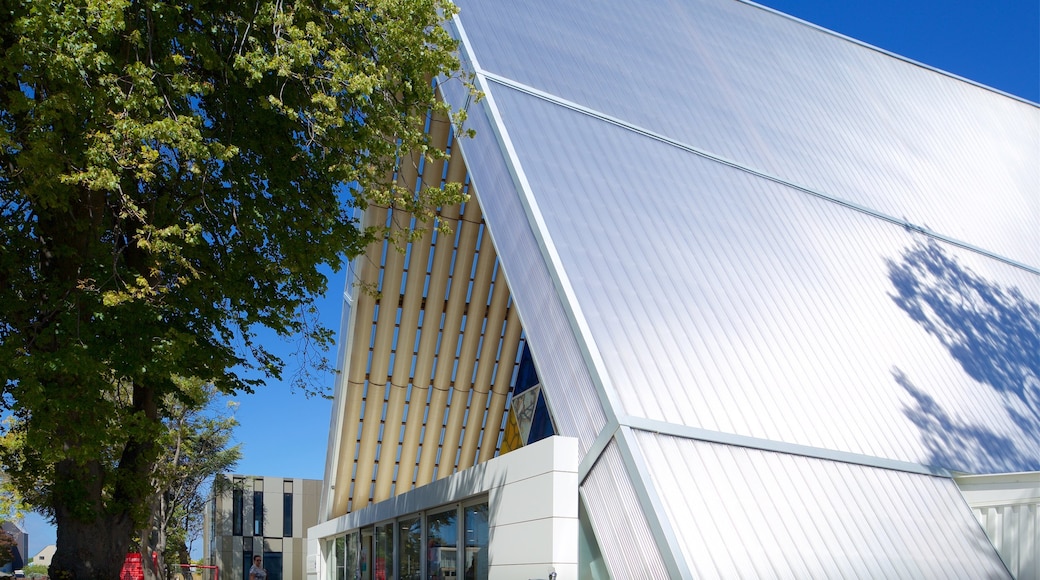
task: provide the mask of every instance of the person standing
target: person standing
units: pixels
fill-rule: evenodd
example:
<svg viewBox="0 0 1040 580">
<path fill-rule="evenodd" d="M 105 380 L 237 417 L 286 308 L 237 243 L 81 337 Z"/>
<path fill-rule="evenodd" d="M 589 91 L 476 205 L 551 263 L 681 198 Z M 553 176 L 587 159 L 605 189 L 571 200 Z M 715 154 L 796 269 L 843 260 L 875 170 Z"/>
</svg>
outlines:
<svg viewBox="0 0 1040 580">
<path fill-rule="evenodd" d="M 253 564 L 249 571 L 249 580 L 267 580 L 267 573 L 262 564 L 262 557 L 258 555 L 253 557 Z"/>
</svg>

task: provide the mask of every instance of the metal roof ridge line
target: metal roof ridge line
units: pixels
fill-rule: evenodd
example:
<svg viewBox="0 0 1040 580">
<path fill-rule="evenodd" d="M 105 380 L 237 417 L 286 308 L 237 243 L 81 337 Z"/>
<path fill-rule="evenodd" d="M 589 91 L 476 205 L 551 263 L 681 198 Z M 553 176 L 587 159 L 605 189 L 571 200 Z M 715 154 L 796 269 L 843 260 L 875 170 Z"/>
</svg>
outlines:
<svg viewBox="0 0 1040 580">
<path fill-rule="evenodd" d="M 619 416 L 617 429 L 627 428 L 705 442 L 742 447 L 769 452 L 779 453 L 895 471 L 946 478 L 953 478 L 953 473 L 945 468 L 929 466 L 908 461 L 873 456 L 847 451 L 843 451 L 801 444 L 766 439 L 745 435 L 716 431 L 635 416 Z"/>
</svg>

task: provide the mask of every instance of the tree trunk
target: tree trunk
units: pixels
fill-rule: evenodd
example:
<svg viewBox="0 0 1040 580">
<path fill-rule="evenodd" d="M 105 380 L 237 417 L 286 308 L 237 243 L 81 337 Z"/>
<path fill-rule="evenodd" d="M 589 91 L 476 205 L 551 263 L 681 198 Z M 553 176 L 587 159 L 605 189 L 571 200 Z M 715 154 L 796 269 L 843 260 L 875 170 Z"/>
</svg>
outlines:
<svg viewBox="0 0 1040 580">
<path fill-rule="evenodd" d="M 187 545 L 185 543 L 181 542 L 178 548 L 178 553 L 181 566 L 181 580 L 193 580 L 194 577 L 189 568 L 182 567 L 185 565 L 191 565 L 192 563 Z"/>
<path fill-rule="evenodd" d="M 129 520 L 120 523 L 117 518 L 103 518 L 90 522 L 81 522 L 76 520 L 56 517 L 57 529 L 56 551 L 49 568 L 49 577 L 56 580 L 110 580 L 118 578 L 127 554 L 126 542 L 130 534 Z"/>
<path fill-rule="evenodd" d="M 110 580 L 118 578 L 124 562 L 133 526 L 128 513 L 111 513 L 103 509 L 95 509 L 93 518 L 83 518 L 68 508 L 69 502 L 57 502 L 54 510 L 56 529 L 56 550 L 49 568 L 49 576 L 56 580 Z M 67 490 L 70 494 L 87 493 L 95 507 L 100 507 L 102 483 L 100 466 L 95 462 L 84 465 L 75 465 L 68 459 L 56 465 L 55 488 Z"/>
<path fill-rule="evenodd" d="M 161 560 L 162 549 L 157 530 L 161 528 L 162 514 L 161 494 L 156 494 L 147 501 L 150 505 L 148 525 L 141 528 L 138 532 L 140 548 L 143 560 L 144 580 L 161 580 L 165 576 L 160 571 L 165 567 Z M 156 566 L 152 558 L 154 552 L 160 561 Z"/>
<path fill-rule="evenodd" d="M 152 529 L 146 528 L 139 531 L 140 544 L 144 576 L 144 580 L 164 580 L 166 575 L 164 573 L 165 567 L 162 556 L 162 551 L 152 544 Z"/>
<path fill-rule="evenodd" d="M 52 490 L 56 531 L 56 549 L 48 575 L 55 580 L 112 580 L 118 578 L 130 546 L 135 525 L 134 516 L 153 493 L 149 477 L 154 461 L 155 442 L 131 436 L 124 445 L 117 464 L 108 467 L 99 460 L 82 462 L 66 459 L 56 463 Z M 156 418 L 155 394 L 152 389 L 134 384 L 132 407 L 150 421 Z M 106 479 L 112 484 L 106 490 Z"/>
</svg>

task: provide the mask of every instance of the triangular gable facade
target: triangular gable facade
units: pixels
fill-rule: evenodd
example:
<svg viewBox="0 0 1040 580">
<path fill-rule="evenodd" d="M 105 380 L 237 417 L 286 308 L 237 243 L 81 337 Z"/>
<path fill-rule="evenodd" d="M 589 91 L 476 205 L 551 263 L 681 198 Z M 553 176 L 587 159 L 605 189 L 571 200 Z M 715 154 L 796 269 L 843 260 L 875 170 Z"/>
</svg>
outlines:
<svg viewBox="0 0 1040 580">
<path fill-rule="evenodd" d="M 435 481 L 552 433 L 577 440 L 584 576 L 641 577 L 989 577 L 1008 573 L 958 490 L 951 474 L 1040 470 L 1040 162 L 1040 108 L 743 1 L 634 2 L 529 2 L 460 1 L 461 13 L 448 25 L 484 99 L 474 102 L 460 82 L 442 83 L 442 95 L 456 108 L 466 107 L 475 138 L 452 142 L 446 120 L 433 120 L 430 133 L 457 150 L 447 167 L 417 165 L 400 179 L 466 183 L 471 201 L 442 211 L 456 235 L 432 234 L 401 253 L 377 246 L 358 265 L 358 278 L 380 293 L 350 290 L 326 481 L 326 519 L 336 518 Z M 402 216 L 373 209 L 365 219 L 399 224 Z"/>
</svg>

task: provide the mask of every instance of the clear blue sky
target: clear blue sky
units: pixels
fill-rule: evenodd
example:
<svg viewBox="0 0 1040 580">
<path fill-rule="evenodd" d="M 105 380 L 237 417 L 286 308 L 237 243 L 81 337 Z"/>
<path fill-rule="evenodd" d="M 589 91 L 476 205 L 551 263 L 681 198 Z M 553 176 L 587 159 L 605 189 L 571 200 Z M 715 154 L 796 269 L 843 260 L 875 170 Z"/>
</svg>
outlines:
<svg viewBox="0 0 1040 580">
<path fill-rule="evenodd" d="M 1031 101 L 1040 103 L 1040 0 L 765 0 L 762 4 L 889 51 Z M 270 384 L 255 394 L 239 396 L 237 441 L 243 444 L 243 456 L 236 473 L 322 479 L 331 410 L 331 401 L 305 398 L 299 393 L 291 393 L 285 384 Z M 320 302 L 323 322 L 338 330 L 345 273 L 341 272 L 330 281 L 330 292 Z M 31 555 L 55 541 L 54 528 L 33 515 L 25 523 L 30 536 Z"/>
</svg>

